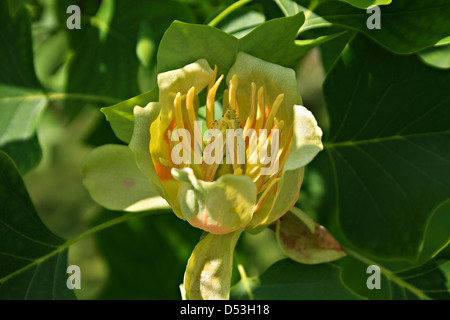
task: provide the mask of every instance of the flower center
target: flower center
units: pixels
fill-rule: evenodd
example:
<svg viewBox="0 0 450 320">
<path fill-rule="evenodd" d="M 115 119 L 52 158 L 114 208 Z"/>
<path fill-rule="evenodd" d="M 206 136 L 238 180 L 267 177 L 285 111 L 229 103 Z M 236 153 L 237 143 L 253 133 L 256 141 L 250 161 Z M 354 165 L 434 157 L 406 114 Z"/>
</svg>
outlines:
<svg viewBox="0 0 450 320">
<path fill-rule="evenodd" d="M 248 115 L 245 120 L 240 118 L 241 112 L 237 98 L 238 78 L 235 74 L 228 84 L 228 89 L 224 90 L 222 102 L 223 108 L 222 118 L 214 121 L 215 111 L 216 93 L 224 76 L 222 75 L 217 79 L 217 66 L 214 71 L 214 77 L 207 89 L 206 100 L 206 126 L 208 130 L 207 134 L 202 135 L 201 122 L 197 120 L 197 115 L 194 107 L 195 87 L 191 87 L 185 97 L 185 108 L 181 91 L 177 93 L 174 100 L 174 120 L 167 133 L 170 143 L 170 149 L 174 152 L 177 141 L 182 146 L 184 151 L 194 152 L 194 161 L 168 161 L 164 159 L 160 159 L 164 165 L 180 168 L 190 166 L 199 177 L 205 181 L 212 181 L 222 175 L 228 173 L 238 175 L 246 174 L 255 182 L 260 197 L 265 197 L 276 188 L 291 144 L 292 136 L 292 127 L 285 129 L 284 120 L 277 120 L 277 115 L 284 98 L 284 94 L 280 94 L 272 101 L 266 101 L 263 86 L 258 88 L 254 82 L 251 83 L 251 91 L 248 96 L 250 107 Z M 189 137 L 194 136 L 193 140 L 179 134 L 179 128 L 189 132 Z M 189 155 L 185 160 L 193 160 Z M 280 141 L 284 141 L 281 147 Z"/>
</svg>

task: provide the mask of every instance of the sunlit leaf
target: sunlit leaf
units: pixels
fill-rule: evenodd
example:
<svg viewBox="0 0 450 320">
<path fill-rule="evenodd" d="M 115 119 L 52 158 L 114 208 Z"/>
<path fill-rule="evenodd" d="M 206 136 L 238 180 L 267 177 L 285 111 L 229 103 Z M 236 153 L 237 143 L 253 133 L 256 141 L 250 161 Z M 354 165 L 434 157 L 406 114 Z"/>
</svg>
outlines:
<svg viewBox="0 0 450 320">
<path fill-rule="evenodd" d="M 447 170 L 450 157 L 448 146 L 450 142 L 450 126 L 447 120 L 450 116 L 450 97 L 446 87 L 450 79 L 450 72 L 427 67 L 416 56 L 397 56 L 389 53 L 362 37 L 356 37 L 347 47 L 328 75 L 324 85 L 325 98 L 330 115 L 331 129 L 324 145 L 333 169 L 339 224 L 346 238 L 363 251 L 379 257 L 413 260 L 418 257 L 428 221 L 433 211 L 450 197 L 450 177 Z"/>
<path fill-rule="evenodd" d="M 133 134 L 134 122 L 133 110 L 135 106 L 144 106 L 153 101 L 157 101 L 159 92 L 157 86 L 154 89 L 150 91 L 124 101 L 112 106 L 102 108 L 101 110 L 105 115 L 117 137 L 123 141 L 129 143 Z"/>
<path fill-rule="evenodd" d="M 35 134 L 36 126 L 39 118 L 47 104 L 47 98 L 36 76 L 34 69 L 29 15 L 24 7 L 18 7 L 13 17 L 9 15 L 8 1 L 1 1 L 0 6 L 0 117 L 0 148 L 10 151 L 14 146 L 7 147 L 11 143 L 21 143 L 32 138 Z M 40 148 L 38 143 L 35 148 L 26 148 L 33 158 L 39 158 Z M 29 164 L 28 170 L 39 162 Z M 17 158 L 18 154 L 12 155 Z"/>
</svg>

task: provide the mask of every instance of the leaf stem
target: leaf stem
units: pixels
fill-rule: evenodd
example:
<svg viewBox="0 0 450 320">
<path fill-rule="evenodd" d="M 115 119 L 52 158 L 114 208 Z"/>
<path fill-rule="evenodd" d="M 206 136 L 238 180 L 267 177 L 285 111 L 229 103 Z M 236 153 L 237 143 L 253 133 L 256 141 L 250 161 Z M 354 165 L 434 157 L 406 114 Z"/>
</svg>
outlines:
<svg viewBox="0 0 450 320">
<path fill-rule="evenodd" d="M 407 289 L 413 293 L 421 299 L 426 300 L 431 300 L 431 298 L 427 296 L 424 292 L 407 282 L 402 279 L 393 272 L 377 263 L 364 256 L 363 256 L 356 252 L 350 249 L 345 248 L 346 252 L 351 256 L 356 259 L 368 265 L 375 265 L 379 267 L 382 274 L 383 274 L 390 280 Z"/>
<path fill-rule="evenodd" d="M 218 25 L 221 21 L 234 11 L 248 3 L 252 1 L 253 0 L 240 0 L 231 5 L 224 10 L 212 20 L 208 23 L 208 25 L 214 27 Z"/>
<path fill-rule="evenodd" d="M 158 208 L 154 207 L 152 211 L 136 212 L 125 214 L 121 216 L 107 221 L 96 226 L 92 228 L 72 239 L 68 240 L 57 247 L 52 251 L 43 256 L 42 256 L 31 262 L 31 263 L 0 279 L 0 284 L 20 273 L 48 259 L 52 256 L 68 248 L 72 245 L 81 240 L 91 235 L 113 226 L 117 225 L 131 219 L 136 218 L 143 217 L 154 213 Z M 159 209 L 167 209 L 167 204 L 162 204 Z"/>
<path fill-rule="evenodd" d="M 153 213 L 153 211 L 146 211 L 144 212 L 138 212 L 128 213 L 116 218 L 109 220 L 94 227 L 88 230 L 74 238 L 67 241 L 60 246 L 60 250 L 63 250 L 74 244 L 79 241 L 91 235 L 101 231 L 108 228 L 124 222 L 131 219 L 136 218 L 142 217 Z"/>
</svg>

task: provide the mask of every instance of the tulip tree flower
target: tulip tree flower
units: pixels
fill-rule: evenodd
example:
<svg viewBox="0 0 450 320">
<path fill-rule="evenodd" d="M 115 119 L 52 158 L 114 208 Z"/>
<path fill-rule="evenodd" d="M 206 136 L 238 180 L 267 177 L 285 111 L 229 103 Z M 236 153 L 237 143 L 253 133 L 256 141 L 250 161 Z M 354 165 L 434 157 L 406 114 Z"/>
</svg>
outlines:
<svg viewBox="0 0 450 320">
<path fill-rule="evenodd" d="M 222 74 L 219 78 L 205 60 L 201 59 L 180 69 L 159 74 L 158 81 L 160 92 L 159 103 L 151 103 L 146 107 L 158 115 L 150 125 L 150 153 L 152 168 L 149 177 L 157 190 L 169 203 L 177 216 L 188 221 L 191 225 L 216 235 L 220 235 L 269 224 L 277 220 L 297 201 L 305 166 L 322 148 L 321 138 L 322 133 L 310 111 L 303 107 L 293 70 L 261 60 L 244 53 L 239 53 L 235 63 L 230 69 L 225 79 Z M 208 128 L 223 133 L 222 141 L 227 149 L 226 129 L 242 129 L 243 136 L 252 129 L 254 135 L 246 140 L 244 164 L 213 161 L 205 157 L 212 141 L 203 142 L 203 137 L 186 142 L 192 150 L 192 158 L 198 149 L 202 149 L 204 153 L 200 162 L 190 158 L 185 163 L 175 164 L 173 160 L 173 150 L 177 145 L 174 141 L 172 133 L 177 129 L 186 129 L 193 138 L 196 130 L 200 130 L 197 119 L 199 95 L 206 88 L 206 123 Z M 270 133 L 265 141 L 257 134 L 260 129 L 278 129 L 278 150 L 275 161 L 278 169 L 263 175 L 261 171 L 266 168 L 259 159 L 250 163 L 252 157 L 258 158 L 258 151 L 270 144 Z M 215 97 L 221 81 L 226 81 L 228 87 L 224 94 L 223 114 L 217 121 L 214 107 Z M 256 148 L 250 148 L 252 138 L 258 139 Z M 226 153 L 217 144 L 214 151 Z"/>
<path fill-rule="evenodd" d="M 177 217 L 186 221 L 194 227 L 204 230 L 205 234 L 195 248 L 188 262 L 183 283 L 180 287 L 184 299 L 229 299 L 233 252 L 238 239 L 243 231 L 256 232 L 276 222 L 277 239 L 284 252 L 294 260 L 304 263 L 318 263 L 333 260 L 345 255 L 344 251 L 327 231 L 293 206 L 297 202 L 304 175 L 304 168 L 323 148 L 321 140 L 322 132 L 311 112 L 304 107 L 293 70 L 240 52 L 227 74 L 217 74 L 217 68 L 208 64 L 207 60 L 200 59 L 179 69 L 158 74 L 159 102 L 149 102 L 145 107 L 135 106 L 134 111 L 134 131 L 129 147 L 134 155 L 137 167 L 151 182 L 155 191 L 166 200 Z M 204 108 L 205 118 L 199 116 L 199 108 Z M 221 103 L 222 111 L 217 109 Z"/>
</svg>

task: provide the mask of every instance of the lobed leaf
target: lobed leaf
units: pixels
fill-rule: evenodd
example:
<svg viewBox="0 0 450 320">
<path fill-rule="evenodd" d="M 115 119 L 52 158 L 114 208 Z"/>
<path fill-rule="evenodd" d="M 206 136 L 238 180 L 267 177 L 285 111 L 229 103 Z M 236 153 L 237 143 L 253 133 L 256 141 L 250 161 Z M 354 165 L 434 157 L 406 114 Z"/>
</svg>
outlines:
<svg viewBox="0 0 450 320">
<path fill-rule="evenodd" d="M 324 84 L 324 93 L 330 116 L 331 128 L 324 145 L 334 172 L 335 193 L 339 226 L 346 238 L 359 249 L 373 256 L 383 258 L 415 260 L 419 255 L 427 224 L 434 210 L 450 197 L 450 177 L 447 169 L 450 162 L 450 154 L 447 147 L 450 142 L 450 127 L 447 120 L 450 116 L 450 97 L 445 85 L 450 81 L 450 72 L 431 68 L 425 65 L 415 56 L 397 56 L 386 51 L 361 36 L 357 36 L 348 45 L 328 75 Z"/>
</svg>

